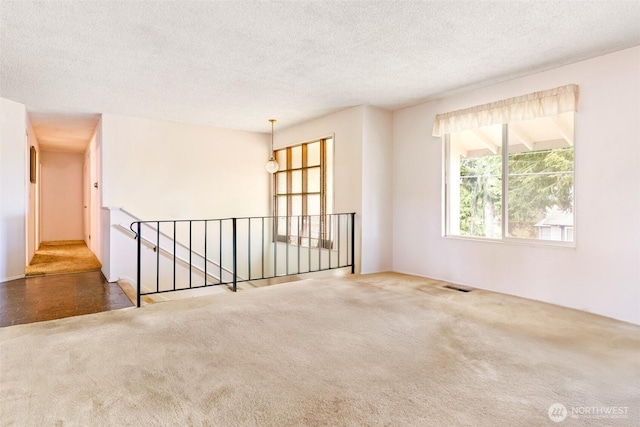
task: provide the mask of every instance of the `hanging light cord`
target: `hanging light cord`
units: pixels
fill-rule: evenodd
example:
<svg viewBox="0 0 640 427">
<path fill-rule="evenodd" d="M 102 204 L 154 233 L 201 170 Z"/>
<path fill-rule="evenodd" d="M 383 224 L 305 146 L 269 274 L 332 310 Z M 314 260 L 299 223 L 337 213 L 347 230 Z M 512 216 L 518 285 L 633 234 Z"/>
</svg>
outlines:
<svg viewBox="0 0 640 427">
<path fill-rule="evenodd" d="M 279 167 L 278 162 L 275 160 L 274 155 L 274 124 L 276 121 L 276 119 L 270 119 L 269 121 L 270 121 L 272 126 L 271 137 L 271 151 L 270 158 L 265 167 L 268 172 L 272 174 L 278 171 Z"/>
<path fill-rule="evenodd" d="M 274 150 L 273 151 L 274 141 L 274 124 L 276 121 L 276 119 L 271 119 L 268 121 L 270 121 L 272 126 L 271 137 L 271 158 L 273 158 L 273 154 Z"/>
</svg>

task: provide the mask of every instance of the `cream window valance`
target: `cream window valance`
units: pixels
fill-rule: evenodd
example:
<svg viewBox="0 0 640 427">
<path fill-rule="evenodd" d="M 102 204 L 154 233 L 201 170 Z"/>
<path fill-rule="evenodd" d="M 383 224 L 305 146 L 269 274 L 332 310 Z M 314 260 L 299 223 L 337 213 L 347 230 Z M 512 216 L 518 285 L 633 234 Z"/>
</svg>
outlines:
<svg viewBox="0 0 640 427">
<path fill-rule="evenodd" d="M 578 85 L 572 84 L 548 90 L 538 92 L 451 112 L 436 115 L 433 131 L 433 136 L 439 136 L 448 133 L 472 129 L 492 125 L 533 119 L 541 117 L 555 116 L 568 111 L 576 111 L 579 90 Z"/>
</svg>

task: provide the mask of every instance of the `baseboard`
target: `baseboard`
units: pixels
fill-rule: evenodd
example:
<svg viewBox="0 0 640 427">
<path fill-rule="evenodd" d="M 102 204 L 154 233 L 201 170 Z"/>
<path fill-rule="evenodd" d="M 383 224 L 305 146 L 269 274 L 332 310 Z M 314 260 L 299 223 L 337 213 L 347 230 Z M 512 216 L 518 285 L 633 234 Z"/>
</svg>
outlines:
<svg viewBox="0 0 640 427">
<path fill-rule="evenodd" d="M 119 277 L 114 281 L 124 281 L 128 282 L 131 286 L 135 288 L 137 285 L 137 281 L 125 275 L 124 275 Z"/>
<path fill-rule="evenodd" d="M 12 276 L 5 278 L 0 278 L 0 282 L 6 282 L 21 279 L 25 278 L 25 277 L 24 273 L 23 275 Z"/>
<path fill-rule="evenodd" d="M 120 287 L 130 301 L 134 306 L 137 304 L 137 291 L 126 279 L 122 279 L 117 281 L 118 286 Z"/>
</svg>

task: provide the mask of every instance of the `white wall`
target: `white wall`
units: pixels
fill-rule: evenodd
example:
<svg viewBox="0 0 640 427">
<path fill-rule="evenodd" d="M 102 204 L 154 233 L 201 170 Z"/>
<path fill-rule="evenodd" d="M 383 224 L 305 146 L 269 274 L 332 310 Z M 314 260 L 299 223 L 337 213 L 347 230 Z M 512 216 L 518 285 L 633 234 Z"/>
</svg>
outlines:
<svg viewBox="0 0 640 427">
<path fill-rule="evenodd" d="M 385 110 L 368 106 L 358 106 L 319 118 L 299 125 L 288 127 L 275 133 L 275 144 L 277 148 L 298 144 L 334 134 L 334 213 L 356 212 L 356 272 L 369 273 L 391 270 L 392 223 L 391 188 L 392 173 L 389 161 L 392 155 L 392 114 Z"/>
<path fill-rule="evenodd" d="M 24 105 L 0 97 L 0 282 L 24 277 L 26 261 L 26 208 L 28 200 L 27 191 L 27 168 L 26 120 L 26 111 Z"/>
<path fill-rule="evenodd" d="M 393 213 L 392 198 L 392 166 L 393 116 L 391 112 L 377 108 L 365 107 L 364 112 L 362 155 L 362 229 L 366 231 L 362 236 L 362 247 L 366 248 L 362 261 L 362 273 L 386 271 L 392 270 L 392 217 Z"/>
<path fill-rule="evenodd" d="M 71 240 L 83 240 L 83 196 L 82 192 L 84 155 L 80 153 L 57 152 L 42 150 L 40 154 L 41 172 L 42 177 L 41 192 L 42 215 L 41 219 L 42 227 L 42 241 Z"/>
<path fill-rule="evenodd" d="M 85 242 L 98 259 L 102 261 L 101 223 L 101 208 L 102 204 L 101 187 L 101 140 L 102 136 L 101 129 L 101 121 L 99 121 L 84 154 L 85 158 L 85 166 L 88 170 L 88 176 L 83 185 L 87 187 L 88 199 L 85 201 L 86 205 L 87 215 L 89 223 L 84 225 L 89 233 L 88 240 L 85 236 Z M 98 186 L 95 186 L 96 182 Z"/>
<path fill-rule="evenodd" d="M 265 172 L 264 165 L 269 156 L 269 135 L 157 121 L 105 114 L 102 118 L 103 192 L 103 207 L 120 207 L 143 219 L 208 218 L 270 215 L 270 175 Z M 364 272 L 385 271 L 391 268 L 391 173 L 387 162 L 391 156 L 392 132 L 392 116 L 390 112 L 371 107 L 355 107 L 299 125 L 275 131 L 275 148 L 282 147 L 334 135 L 334 200 L 335 212 L 357 212 L 356 227 L 356 254 L 362 254 L 362 261 L 356 258 L 356 265 Z M 111 230 L 103 246 L 111 248 L 102 257 L 103 271 L 110 281 L 119 278 L 119 265 L 125 265 L 118 252 L 125 243 L 122 236 L 103 224 L 103 230 Z M 367 228 L 368 246 L 361 251 L 361 221 Z M 103 216 L 112 223 L 117 214 L 112 210 L 103 210 Z"/>
<path fill-rule="evenodd" d="M 103 114 L 101 123 L 102 180 L 100 184 L 103 208 L 122 208 L 143 220 L 172 219 L 208 219 L 238 216 L 269 216 L 270 176 L 263 167 L 269 158 L 270 136 L 265 134 L 136 118 L 109 114 Z M 102 209 L 101 216 L 103 273 L 110 282 L 124 276 L 127 268 L 119 254 L 129 242 L 111 225 L 120 218 L 114 209 Z"/>
<path fill-rule="evenodd" d="M 106 279 L 110 282 L 114 282 L 126 275 L 122 270 L 127 267 L 119 266 L 115 259 L 114 262 L 111 261 L 112 255 L 111 248 L 113 247 L 114 254 L 117 254 L 119 249 L 117 243 L 112 243 L 113 237 L 112 239 L 111 233 L 117 231 L 112 229 L 111 209 L 102 207 L 99 212 L 99 224 L 101 236 L 100 247 L 100 252 L 101 256 L 99 259 L 102 265 L 101 270 Z M 114 267 L 112 272 L 112 263 Z"/>
<path fill-rule="evenodd" d="M 31 183 L 29 178 L 26 179 L 28 190 L 28 203 L 27 210 L 28 214 L 27 227 L 27 264 L 29 264 L 39 246 L 40 241 L 39 228 L 39 192 L 41 179 L 38 175 L 40 169 L 39 165 L 40 161 L 40 150 L 38 141 L 34 130 L 30 121 L 27 116 L 27 152 L 26 159 L 27 163 L 25 172 L 29 177 L 30 171 L 30 147 L 34 146 L 37 154 L 36 177 L 36 183 Z"/>
<path fill-rule="evenodd" d="M 84 153 L 83 172 L 83 180 L 82 184 L 83 194 L 83 239 L 88 248 L 91 248 L 91 193 L 91 149 L 89 148 L 94 141 L 95 135 L 90 140 L 89 145 Z"/>
<path fill-rule="evenodd" d="M 269 136 L 265 134 L 144 119 L 108 114 L 103 114 L 102 119 L 102 187 L 103 207 L 122 207 L 142 219 L 208 218 L 236 216 L 260 216 L 268 214 L 269 175 L 263 167 L 269 157 Z"/>
<path fill-rule="evenodd" d="M 318 139 L 329 136 L 334 135 L 334 213 L 343 213 L 356 212 L 355 238 L 356 242 L 356 268 L 359 272 L 362 264 L 360 256 L 364 256 L 361 250 L 362 229 L 361 225 L 362 211 L 362 159 L 363 119 L 365 107 L 354 107 L 298 125 L 285 128 L 281 130 L 276 129 L 274 145 L 276 149 Z"/>
<path fill-rule="evenodd" d="M 362 127 L 364 107 L 354 107 L 298 125 L 284 128 L 275 132 L 275 149 L 298 144 L 334 135 L 334 206 L 336 212 L 356 212 L 360 214 L 361 203 L 362 169 L 362 143 L 363 131 Z"/>
<path fill-rule="evenodd" d="M 394 112 L 393 266 L 396 271 L 437 278 L 583 310 L 634 323 L 640 323 L 640 131 L 640 46 L 575 64 Z M 570 249 L 442 237 L 442 145 L 440 139 L 430 136 L 436 114 L 564 85 L 571 83 L 581 86 L 575 133 L 576 167 L 576 247 Z"/>
</svg>

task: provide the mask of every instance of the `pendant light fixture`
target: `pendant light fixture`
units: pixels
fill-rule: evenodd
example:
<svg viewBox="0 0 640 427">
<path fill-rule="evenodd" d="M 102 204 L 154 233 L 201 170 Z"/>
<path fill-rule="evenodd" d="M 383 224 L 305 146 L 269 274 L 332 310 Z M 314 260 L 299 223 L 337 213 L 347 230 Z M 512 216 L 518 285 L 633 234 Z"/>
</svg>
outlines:
<svg viewBox="0 0 640 427">
<path fill-rule="evenodd" d="M 272 174 L 278 171 L 279 167 L 279 165 L 275 159 L 274 156 L 273 142 L 274 140 L 274 125 L 277 120 L 275 119 L 270 119 L 269 122 L 271 122 L 271 156 L 265 167 L 268 172 Z"/>
</svg>

